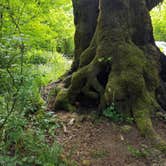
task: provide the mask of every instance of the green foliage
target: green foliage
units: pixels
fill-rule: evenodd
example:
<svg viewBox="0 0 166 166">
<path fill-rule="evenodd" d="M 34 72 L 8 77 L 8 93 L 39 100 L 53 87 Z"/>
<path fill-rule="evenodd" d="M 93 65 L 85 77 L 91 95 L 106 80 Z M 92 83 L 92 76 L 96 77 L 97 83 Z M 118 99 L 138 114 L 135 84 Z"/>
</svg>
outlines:
<svg viewBox="0 0 166 166">
<path fill-rule="evenodd" d="M 51 166 L 60 165 L 67 165 L 62 160 L 60 156 L 62 151 L 61 147 L 57 144 L 54 132 L 55 132 L 55 130 L 58 126 L 57 118 L 51 114 L 49 114 L 44 112 L 40 112 L 39 111 L 38 116 L 30 116 L 28 121 L 23 114 L 18 114 L 16 113 L 11 116 L 9 120 L 1 134 L 0 153 L 0 165 L 13 165 L 11 166 L 18 165 L 26 165 L 28 166 L 33 165 L 37 165 L 41 166 L 46 165 L 53 165 Z M 52 133 L 48 135 L 49 132 Z M 39 119 L 39 115 L 40 113 L 40 118 Z M 42 123 L 40 122 L 43 121 Z"/>
<path fill-rule="evenodd" d="M 71 2 L 67 0 L 46 1 L 42 0 L 2 0 L 0 3 L 0 88 L 0 165 L 12 166 L 16 165 L 20 166 L 24 165 L 31 166 L 38 165 L 45 166 L 68 165 L 60 158 L 62 150 L 56 141 L 55 130 L 59 125 L 55 116 L 52 114 L 44 112 L 45 103 L 40 95 L 40 91 L 41 87 L 57 79 L 69 68 L 70 64 L 61 54 L 57 53 L 58 49 L 65 54 L 71 54 L 73 51 L 73 33 L 74 27 L 72 21 L 72 13 Z"/>
<path fill-rule="evenodd" d="M 1 32 L 0 36 L 7 37 L 13 37 L 13 33 L 15 33 L 15 29 L 18 29 L 19 33 L 22 33 L 25 39 L 26 47 L 31 48 L 40 49 L 48 51 L 56 50 L 66 54 L 71 54 L 73 51 L 73 41 L 74 27 L 73 22 L 72 5 L 70 0 L 51 0 L 47 1 L 25 0 L 2 0 L 0 3 L 1 27 L 0 25 Z"/>
<path fill-rule="evenodd" d="M 21 66 L 19 63 L 19 59 L 11 64 L 11 67 L 5 66 L 6 63 L 0 66 L 1 73 L 0 74 L 1 78 L 0 82 L 1 86 L 0 95 L 0 127 L 1 131 L 0 150 L 0 165 L 42 165 L 67 165 L 60 159 L 61 149 L 55 141 L 55 130 L 58 126 L 52 115 L 48 116 L 43 110 L 44 106 L 44 102 L 41 97 L 39 92 L 41 87 L 51 81 L 56 79 L 66 70 L 69 65 L 62 56 L 57 53 L 53 55 L 48 52 L 46 58 L 50 57 L 45 64 L 31 64 L 23 62 Z M 47 138 L 53 140 L 51 143 L 47 142 Z M 13 57 L 10 53 L 9 61 Z M 22 67 L 22 73 L 19 72 Z"/>
<path fill-rule="evenodd" d="M 40 109 L 42 111 L 44 106 L 44 102 L 41 97 L 39 92 L 39 88 L 43 85 L 47 83 L 52 79 L 58 76 L 58 72 L 53 76 L 49 77 L 49 73 L 43 76 L 43 71 L 37 70 L 38 66 L 24 65 L 24 72 L 20 78 L 17 66 L 12 72 L 12 77 L 9 76 L 5 69 L 2 70 L 3 78 L 0 82 L 2 86 L 0 97 L 0 126 L 5 125 L 1 129 L 2 134 L 0 142 L 0 156 L 3 156 L 0 160 L 0 165 L 14 165 L 13 162 L 16 165 L 35 165 L 33 164 L 42 165 L 57 165 L 63 163 L 60 159 L 60 153 L 61 153 L 59 145 L 54 141 L 50 144 L 51 143 L 46 143 L 46 130 L 49 136 L 54 135 L 55 129 L 58 124 L 49 117 L 43 113 L 39 113 Z M 63 72 L 59 70 L 59 76 Z M 27 118 L 32 114 L 34 117 Z M 50 139 L 56 140 L 55 136 Z M 15 83 L 11 84 L 14 78 Z M 20 82 L 23 78 L 23 81 L 20 86 Z M 33 121 L 31 120 L 36 119 Z"/>
<path fill-rule="evenodd" d="M 155 39 L 159 41 L 166 41 L 166 18 L 165 20 L 166 16 L 166 1 L 162 1 L 164 2 L 159 6 L 152 10 L 151 14 L 153 26 Z"/>
<path fill-rule="evenodd" d="M 140 149 L 138 149 L 130 145 L 128 145 L 128 151 L 135 157 L 140 157 L 138 158 L 142 157 L 146 157 L 150 155 L 150 150 L 146 147 L 142 146 L 142 148 Z"/>
<path fill-rule="evenodd" d="M 45 64 L 48 62 L 48 57 L 46 56 L 45 55 L 43 51 L 41 50 L 32 50 L 34 51 L 30 51 L 28 56 L 27 59 L 28 57 L 28 62 L 26 63 L 28 63 L 36 65 Z"/>
<path fill-rule="evenodd" d="M 115 108 L 115 104 L 113 102 L 112 105 L 111 105 L 104 110 L 103 112 L 104 116 L 108 117 L 110 119 L 115 122 L 122 121 L 123 120 L 121 114 L 118 113 Z"/>
<path fill-rule="evenodd" d="M 114 122 L 123 122 L 132 123 L 133 122 L 133 118 L 131 117 L 129 117 L 117 111 L 114 103 L 111 103 L 113 104 L 108 107 L 103 111 L 103 115 L 108 118 Z"/>
</svg>

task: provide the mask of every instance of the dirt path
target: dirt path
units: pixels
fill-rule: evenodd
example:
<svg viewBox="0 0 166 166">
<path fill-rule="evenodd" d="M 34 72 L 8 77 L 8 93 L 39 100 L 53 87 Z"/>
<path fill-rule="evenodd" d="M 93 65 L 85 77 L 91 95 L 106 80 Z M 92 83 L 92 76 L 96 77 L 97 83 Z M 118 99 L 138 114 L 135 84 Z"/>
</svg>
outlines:
<svg viewBox="0 0 166 166">
<path fill-rule="evenodd" d="M 64 155 L 76 161 L 78 166 L 166 166 L 166 158 L 163 154 L 156 150 L 151 148 L 147 140 L 141 137 L 139 133 L 134 125 L 128 125 L 124 124 L 119 125 L 109 121 L 109 120 L 102 118 L 99 119 L 95 117 L 86 115 L 79 115 L 75 113 L 66 113 L 62 112 L 57 114 L 58 118 L 60 119 L 63 124 L 56 134 L 58 135 L 58 141 L 64 148 Z M 166 124 L 161 121 L 153 121 L 156 129 L 162 137 L 166 139 Z"/>
</svg>

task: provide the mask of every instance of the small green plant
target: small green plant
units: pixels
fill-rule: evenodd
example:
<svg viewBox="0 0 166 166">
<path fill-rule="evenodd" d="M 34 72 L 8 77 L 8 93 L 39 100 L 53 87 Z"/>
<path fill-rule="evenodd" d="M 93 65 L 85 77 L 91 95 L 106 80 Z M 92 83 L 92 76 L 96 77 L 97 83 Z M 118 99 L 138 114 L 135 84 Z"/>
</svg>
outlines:
<svg viewBox="0 0 166 166">
<path fill-rule="evenodd" d="M 146 157 L 150 155 L 150 152 L 147 148 L 143 147 L 140 149 L 138 149 L 130 145 L 128 145 L 128 150 L 131 154 L 132 156 L 137 157 Z"/>
<path fill-rule="evenodd" d="M 115 122 L 123 121 L 122 115 L 116 111 L 115 104 L 113 103 L 103 111 L 104 116 L 105 116 Z"/>
<path fill-rule="evenodd" d="M 132 123 L 133 122 L 133 118 L 131 117 L 129 117 L 117 111 L 114 103 L 113 103 L 103 111 L 103 115 L 108 118 L 112 120 L 114 122 L 123 122 Z"/>
</svg>

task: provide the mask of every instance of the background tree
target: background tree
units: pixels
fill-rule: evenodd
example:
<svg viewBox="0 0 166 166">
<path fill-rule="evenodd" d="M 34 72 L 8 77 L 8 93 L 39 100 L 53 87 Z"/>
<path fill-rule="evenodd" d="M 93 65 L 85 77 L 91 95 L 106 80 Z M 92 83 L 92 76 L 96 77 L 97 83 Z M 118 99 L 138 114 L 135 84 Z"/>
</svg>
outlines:
<svg viewBox="0 0 166 166">
<path fill-rule="evenodd" d="M 155 131 L 152 126 L 151 118 L 150 118 L 152 111 L 165 108 L 164 101 L 165 101 L 164 94 L 166 77 L 165 76 L 165 56 L 160 51 L 155 44 L 149 11 L 160 3 L 163 0 L 98 0 L 92 0 L 89 5 L 89 1 L 83 0 L 75 1 L 73 0 L 74 12 L 76 29 L 75 40 L 76 49 L 75 50 L 75 55 L 73 72 L 70 81 L 63 81 L 64 84 L 62 89 L 62 83 L 54 103 L 54 108 L 69 110 L 74 110 L 76 106 L 76 103 L 81 105 L 91 103 L 93 103 L 97 105 L 100 111 L 112 104 L 114 104 L 117 110 L 125 114 L 131 115 L 134 119 L 141 133 L 149 138 L 160 150 L 166 150 L 166 144 Z"/>
</svg>

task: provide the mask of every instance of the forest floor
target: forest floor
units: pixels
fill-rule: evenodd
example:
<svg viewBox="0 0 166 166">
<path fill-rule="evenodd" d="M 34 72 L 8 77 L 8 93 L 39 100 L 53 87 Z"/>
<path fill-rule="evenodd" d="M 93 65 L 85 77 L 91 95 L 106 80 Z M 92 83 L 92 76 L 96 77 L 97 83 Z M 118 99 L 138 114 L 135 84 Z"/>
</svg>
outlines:
<svg viewBox="0 0 166 166">
<path fill-rule="evenodd" d="M 62 146 L 64 150 L 63 154 L 65 158 L 67 158 L 76 162 L 76 165 L 83 166 L 166 166 L 166 156 L 159 151 L 152 148 L 147 140 L 141 136 L 139 132 L 134 124 L 119 124 L 111 122 L 110 120 L 103 117 L 98 118 L 93 114 L 82 114 L 62 112 L 58 112 L 57 115 L 58 119 L 61 121 L 62 127 L 58 129 L 56 133 L 58 141 Z M 154 126 L 157 132 L 166 140 L 166 122 L 158 119 L 153 120 Z"/>
</svg>

